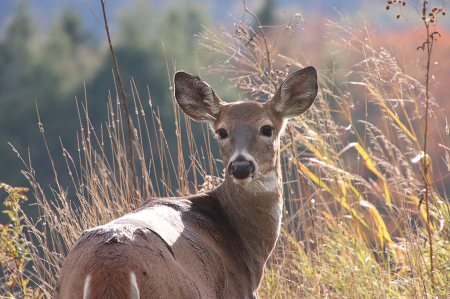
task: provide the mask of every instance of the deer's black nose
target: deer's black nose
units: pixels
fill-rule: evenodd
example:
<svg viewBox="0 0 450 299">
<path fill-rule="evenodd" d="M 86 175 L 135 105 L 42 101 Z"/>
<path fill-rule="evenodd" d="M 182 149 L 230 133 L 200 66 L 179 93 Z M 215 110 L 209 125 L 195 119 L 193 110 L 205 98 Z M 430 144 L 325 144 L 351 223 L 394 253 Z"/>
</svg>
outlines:
<svg viewBox="0 0 450 299">
<path fill-rule="evenodd" d="M 238 156 L 235 161 L 234 161 L 229 165 L 228 169 L 228 173 L 237 179 L 245 179 L 249 177 L 255 170 L 255 166 L 249 161 L 242 156 Z"/>
</svg>

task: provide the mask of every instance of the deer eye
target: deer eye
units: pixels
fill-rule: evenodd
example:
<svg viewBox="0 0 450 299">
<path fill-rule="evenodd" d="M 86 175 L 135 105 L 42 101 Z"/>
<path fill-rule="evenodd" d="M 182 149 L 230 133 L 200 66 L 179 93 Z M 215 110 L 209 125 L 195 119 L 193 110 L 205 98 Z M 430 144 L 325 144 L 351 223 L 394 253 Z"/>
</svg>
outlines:
<svg viewBox="0 0 450 299">
<path fill-rule="evenodd" d="M 261 128 L 261 134 L 267 137 L 271 137 L 272 136 L 272 132 L 274 129 L 274 127 L 267 125 L 266 125 Z"/>
<path fill-rule="evenodd" d="M 215 132 L 219 135 L 220 139 L 226 139 L 228 136 L 228 134 L 226 130 L 222 128 L 220 129 L 219 129 Z"/>
</svg>

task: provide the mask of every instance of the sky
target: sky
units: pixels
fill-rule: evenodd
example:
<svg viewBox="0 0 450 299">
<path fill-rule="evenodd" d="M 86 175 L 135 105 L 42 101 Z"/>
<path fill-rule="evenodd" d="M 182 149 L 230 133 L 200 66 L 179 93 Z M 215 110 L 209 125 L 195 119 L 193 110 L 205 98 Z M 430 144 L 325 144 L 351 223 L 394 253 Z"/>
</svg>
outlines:
<svg viewBox="0 0 450 299">
<path fill-rule="evenodd" d="M 277 12 L 282 13 L 286 11 L 287 15 L 299 12 L 303 14 L 305 19 L 319 17 L 325 19 L 335 19 L 340 17 L 338 11 L 351 17 L 360 14 L 369 19 L 377 19 L 377 24 L 385 24 L 386 26 L 407 27 L 406 22 L 396 22 L 395 17 L 396 12 L 386 13 L 385 7 L 386 1 L 380 0 L 373 1 L 369 0 L 352 1 L 348 0 L 274 0 Z M 82 17 L 85 26 L 92 31 L 101 31 L 103 30 L 93 14 L 100 18 L 102 13 L 100 0 L 22 0 L 29 2 L 31 10 L 37 22 L 39 30 L 44 31 L 48 28 L 51 22 L 63 9 L 71 8 L 79 12 Z M 190 0 L 199 2 L 206 6 L 214 23 L 229 23 L 243 14 L 243 0 Z M 108 17 L 108 21 L 113 28 L 121 11 L 129 9 L 139 1 L 145 1 L 156 6 L 167 5 L 174 1 L 190 1 L 188 0 L 106 0 Z M 0 0 L 0 39 L 4 36 L 6 27 L 19 0 Z M 253 12 L 257 12 L 263 4 L 264 0 L 246 0 L 246 4 Z M 438 7 L 449 0 L 429 0 L 430 4 Z M 450 17 L 440 18 L 446 27 L 450 29 Z M 408 1 L 409 13 L 415 13 L 411 6 L 418 1 Z"/>
<path fill-rule="evenodd" d="M 80 13 L 86 26 L 92 29 L 102 30 L 93 14 L 94 12 L 98 18 L 102 16 L 101 4 L 100 0 L 28 0 L 32 11 L 36 19 L 41 30 L 45 30 L 60 11 L 66 8 L 72 8 Z M 335 0 L 315 0 L 312 6 L 311 1 L 301 0 L 296 1 L 288 0 L 275 0 L 276 10 L 280 12 L 284 10 L 300 12 L 309 11 L 320 11 L 326 15 L 330 15 L 335 14 L 334 7 L 338 9 L 353 13 L 361 6 L 361 1 Z M 225 23 L 233 20 L 233 18 L 243 13 L 243 2 L 240 0 L 198 0 L 197 2 L 203 3 L 211 14 L 214 21 L 218 23 L 223 22 Z M 145 1 L 143 0 L 106 0 L 109 21 L 113 26 L 117 19 L 118 12 L 131 8 L 138 1 Z M 0 3 L 0 34 L 4 35 L 4 30 L 8 21 L 9 17 L 13 15 L 15 7 L 18 1 L 8 0 L 2 0 Z M 263 4 L 263 0 L 247 0 L 246 4 L 253 11 L 257 11 Z M 164 5 L 174 0 L 149 0 L 148 2 L 158 5 Z"/>
</svg>

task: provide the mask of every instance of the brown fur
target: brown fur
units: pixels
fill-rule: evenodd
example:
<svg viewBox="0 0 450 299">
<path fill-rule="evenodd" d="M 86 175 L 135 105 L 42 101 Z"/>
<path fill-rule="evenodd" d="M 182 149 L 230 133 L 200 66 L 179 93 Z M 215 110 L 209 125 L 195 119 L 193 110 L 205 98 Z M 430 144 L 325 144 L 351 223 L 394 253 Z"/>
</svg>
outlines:
<svg viewBox="0 0 450 299">
<path fill-rule="evenodd" d="M 106 269 L 103 267 L 94 269 L 90 274 L 92 278 L 89 285 L 89 299 L 117 299 L 115 298 L 131 299 L 130 292 L 131 286 L 129 282 L 129 269 L 122 269 L 117 272 L 108 271 L 103 271 L 100 269 Z M 105 283 L 106 280 L 109 283 Z"/>
</svg>

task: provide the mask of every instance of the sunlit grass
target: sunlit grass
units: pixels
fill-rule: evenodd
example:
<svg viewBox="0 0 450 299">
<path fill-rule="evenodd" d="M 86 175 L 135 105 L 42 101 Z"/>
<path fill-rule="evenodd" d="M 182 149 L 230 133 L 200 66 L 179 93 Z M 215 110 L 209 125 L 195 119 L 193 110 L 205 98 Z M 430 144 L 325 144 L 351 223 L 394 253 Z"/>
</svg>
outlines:
<svg viewBox="0 0 450 299">
<path fill-rule="evenodd" d="M 450 298 L 450 204 L 444 188 L 448 185 L 449 153 L 448 127 L 438 126 L 444 116 L 432 108 L 429 113 L 433 121 L 428 129 L 439 131 L 440 140 L 429 140 L 430 151 L 424 154 L 422 139 L 426 134 L 423 118 L 426 97 L 423 82 L 406 72 L 395 55 L 382 46 L 374 46 L 371 39 L 373 33 L 365 21 L 358 28 L 330 22 L 330 30 L 342 37 L 342 43 L 334 45 L 353 58 L 351 69 L 333 70 L 318 67 L 320 88 L 315 104 L 302 117 L 291 120 L 283 138 L 282 155 L 286 202 L 280 238 L 267 264 L 259 292 L 260 298 Z M 117 94 L 110 96 L 107 109 L 109 120 L 104 128 L 93 128 L 89 119 L 88 101 L 79 104 L 80 130 L 77 136 L 80 151 L 70 154 L 62 147 L 72 185 L 68 193 L 67 186 L 60 186 L 56 172 L 56 186 L 50 199 L 39 184 L 29 160 L 24 162 L 41 214 L 39 221 L 24 220 L 31 232 L 29 247 L 35 274 L 31 280 L 50 298 L 64 257 L 83 230 L 105 223 L 133 210 L 149 197 L 186 195 L 208 190 L 221 182 L 220 167 L 211 153 L 209 131 L 204 127 L 204 141 L 194 140 L 190 121 L 182 116 L 175 105 L 177 151 L 169 151 L 164 124 L 156 109 L 142 100 L 132 81 L 135 161 L 139 179 L 139 193 L 134 192 L 131 173 L 127 159 L 126 135 Z M 286 76 L 291 68 L 305 66 L 301 61 L 278 54 L 275 62 L 267 65 L 267 42 L 245 22 L 237 22 L 234 33 L 224 30 L 220 34 L 207 29 L 201 37 L 205 48 L 220 55 L 217 63 L 209 67 L 209 71 L 226 73 L 238 87 L 254 98 L 268 97 Z M 278 29 L 283 36 L 295 22 L 291 21 L 279 28 L 270 28 L 272 37 Z M 428 182 L 429 206 L 428 212 L 424 202 L 425 182 Z M 430 252 L 428 228 L 432 234 L 433 256 Z M 7 286 L 1 286 L 2 295 L 9 291 Z M 424 166 L 430 167 L 428 173 L 424 175 Z M 431 259 L 434 265 L 431 273 Z"/>
</svg>

